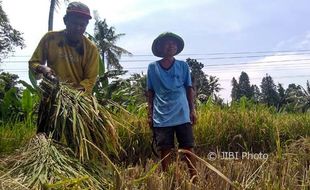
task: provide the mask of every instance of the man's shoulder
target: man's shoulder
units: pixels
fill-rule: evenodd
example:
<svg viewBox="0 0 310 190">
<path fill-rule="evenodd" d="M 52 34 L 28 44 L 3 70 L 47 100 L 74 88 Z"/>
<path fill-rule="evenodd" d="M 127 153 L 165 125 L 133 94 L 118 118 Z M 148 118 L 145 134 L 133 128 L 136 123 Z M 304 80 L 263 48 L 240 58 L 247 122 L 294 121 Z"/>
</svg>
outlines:
<svg viewBox="0 0 310 190">
<path fill-rule="evenodd" d="M 186 62 L 182 60 L 175 59 L 175 63 L 183 65 L 187 65 L 187 62 Z"/>
<path fill-rule="evenodd" d="M 158 61 L 154 61 L 154 62 L 149 63 L 148 68 L 154 68 L 156 66 L 157 62 Z"/>
<path fill-rule="evenodd" d="M 97 49 L 97 47 L 94 42 L 89 39 L 85 36 L 83 34 L 83 38 L 85 43 L 88 48 Z"/>
<path fill-rule="evenodd" d="M 48 31 L 47 34 L 46 32 L 44 36 L 48 37 L 55 36 L 62 36 L 63 34 L 63 30 L 59 31 Z"/>
<path fill-rule="evenodd" d="M 62 30 L 60 31 L 49 31 L 46 33 L 45 34 L 41 39 L 41 41 L 43 41 L 45 43 L 54 43 L 58 44 L 59 42 L 63 42 L 64 38 L 64 31 Z"/>
<path fill-rule="evenodd" d="M 154 61 L 150 63 L 148 64 L 150 65 L 157 65 L 155 64 L 159 61 Z"/>
<path fill-rule="evenodd" d="M 189 68 L 188 63 L 182 60 L 175 60 L 175 65 L 176 63 L 177 68 L 181 68 L 185 69 Z"/>
</svg>

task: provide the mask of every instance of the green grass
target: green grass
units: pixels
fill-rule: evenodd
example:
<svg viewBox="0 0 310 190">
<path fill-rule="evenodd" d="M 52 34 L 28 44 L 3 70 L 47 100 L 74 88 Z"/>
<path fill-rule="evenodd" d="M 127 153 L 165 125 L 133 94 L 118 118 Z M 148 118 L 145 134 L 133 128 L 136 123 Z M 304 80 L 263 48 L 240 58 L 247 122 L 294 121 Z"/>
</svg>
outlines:
<svg viewBox="0 0 310 190">
<path fill-rule="evenodd" d="M 243 110 L 237 107 L 222 108 L 218 106 L 211 106 L 213 107 L 203 106 L 199 107 L 198 116 L 198 124 L 194 127 L 197 146 L 202 150 L 213 150 L 220 149 L 224 151 L 242 151 L 265 152 L 274 152 L 277 148 L 277 139 L 280 138 L 280 143 L 284 145 L 289 140 L 296 140 L 302 137 L 306 137 L 310 136 L 310 114 L 298 114 L 276 113 L 272 110 L 261 105 L 259 105 Z"/>
<path fill-rule="evenodd" d="M 116 165 L 120 178 L 112 182 L 111 186 L 116 187 L 120 186 L 124 189 L 182 189 L 230 189 L 232 185 L 228 183 L 219 174 L 210 169 L 206 163 L 210 164 L 228 178 L 237 187 L 241 189 L 300 189 L 305 190 L 310 188 L 310 140 L 310 114 L 279 113 L 262 105 L 233 105 L 229 107 L 222 107 L 210 104 L 198 106 L 198 123 L 194 127 L 195 138 L 197 146 L 196 153 L 201 159 L 197 162 L 198 182 L 194 185 L 190 181 L 185 163 L 178 158 L 167 173 L 162 173 L 160 169 L 159 160 L 152 155 L 151 147 L 152 133 L 147 125 L 146 116 L 143 111 L 137 117 L 123 112 L 116 116 L 130 124 L 129 130 L 122 128 L 117 128 L 120 143 L 126 152 L 121 152 L 118 158 L 111 159 Z M 13 123 L 0 126 L 0 151 L 1 155 L 10 153 L 28 143 L 29 139 L 34 136 L 35 126 L 25 127 L 24 123 Z M 268 160 L 240 159 L 225 159 L 209 160 L 205 155 L 215 151 L 260 152 L 268 154 Z M 0 184 L 3 171 L 3 166 L 0 161 Z M 114 170 L 107 167 L 104 172 L 114 174 Z M 68 179 L 70 183 L 80 179 Z M 55 186 L 59 183 L 54 181 Z"/>
<path fill-rule="evenodd" d="M 27 125 L 23 122 L 8 122 L 10 123 L 2 124 L 0 126 L 0 154 L 6 154 L 10 153 L 19 148 L 22 147 L 27 144 L 30 139 L 30 138 L 34 136 L 36 131 L 36 126 L 34 125 Z"/>
<path fill-rule="evenodd" d="M 310 136 L 310 114 L 277 113 L 271 108 L 266 107 L 262 105 L 252 105 L 244 107 L 240 105 L 234 105 L 230 107 L 223 107 L 208 104 L 199 106 L 197 109 L 198 122 L 194 127 L 194 131 L 196 147 L 196 152 L 200 155 L 204 155 L 212 151 L 218 150 L 225 151 L 236 151 L 240 152 L 244 151 L 270 153 L 278 151 L 286 145 L 290 140 L 297 140 L 301 138 Z M 145 164 L 146 158 L 151 158 L 152 152 L 151 148 L 152 136 L 152 131 L 148 127 L 145 114 L 141 114 L 143 117 L 135 116 L 127 116 L 121 113 L 120 117 L 126 118 L 124 119 L 132 124 L 131 132 L 125 131 L 118 131 L 123 146 L 127 153 L 124 157 L 127 163 L 136 163 L 140 161 Z"/>
</svg>

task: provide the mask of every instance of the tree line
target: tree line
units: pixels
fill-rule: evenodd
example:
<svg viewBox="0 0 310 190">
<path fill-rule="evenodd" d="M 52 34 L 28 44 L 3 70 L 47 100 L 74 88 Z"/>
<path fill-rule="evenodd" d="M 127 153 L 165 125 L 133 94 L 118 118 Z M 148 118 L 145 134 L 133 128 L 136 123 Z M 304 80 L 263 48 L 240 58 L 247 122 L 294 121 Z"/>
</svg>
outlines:
<svg viewBox="0 0 310 190">
<path fill-rule="evenodd" d="M 95 11 L 94 16 L 95 20 L 94 35 L 86 34 L 97 46 L 101 55 L 100 66 L 100 73 L 94 89 L 94 94 L 100 103 L 107 104 L 111 100 L 125 107 L 128 111 L 137 113 L 142 112 L 146 105 L 146 75 L 142 73 L 137 73 L 126 79 L 122 77 L 126 72 L 120 64 L 119 61 L 123 54 L 131 55 L 130 52 L 116 45 L 117 40 L 126 34 L 117 34 L 115 28 L 108 25 L 105 19 L 101 20 L 98 13 Z M 282 84 L 275 85 L 272 77 L 267 74 L 263 79 L 260 86 L 255 85 L 251 85 L 249 77 L 247 73 L 241 72 L 239 79 L 232 77 L 231 103 L 239 101 L 244 98 L 255 103 L 261 103 L 276 108 L 277 111 L 296 112 L 305 112 L 309 110 L 310 106 L 310 86 L 308 80 L 306 84 L 306 89 L 293 83 L 288 85 L 288 89 L 284 89 Z M 32 86 L 23 81 L 19 80 L 17 75 L 1 72 L 0 77 L 0 118 L 10 118 L 17 113 L 18 118 L 23 118 L 32 113 L 31 109 L 35 107 L 36 100 L 38 95 L 35 88 L 35 80 L 31 80 L 33 85 Z M 218 94 L 221 89 L 218 77 L 205 74 L 203 71 L 204 64 L 194 59 L 188 58 L 186 61 L 190 68 L 192 76 L 193 86 L 196 93 L 196 99 L 198 104 L 204 103 L 210 101 L 224 106 L 228 105 Z M 25 45 L 22 33 L 16 30 L 11 26 L 0 2 L 0 61 L 9 53 L 14 51 L 14 47 L 18 47 L 23 48 Z M 22 91 L 21 87 L 17 87 L 20 83 L 27 89 Z"/>
<path fill-rule="evenodd" d="M 256 85 L 251 85 L 249 77 L 247 73 L 242 71 L 238 81 L 234 77 L 231 82 L 232 86 L 231 97 L 233 101 L 239 101 L 243 97 L 244 97 L 257 103 L 262 103 L 271 106 L 275 107 L 279 111 L 283 111 L 292 112 L 297 111 L 306 112 L 310 107 L 310 85 L 308 80 L 306 83 L 306 88 L 303 87 L 294 83 L 289 84 L 285 90 L 282 84 L 278 83 L 278 85 L 275 84 L 273 79 L 270 75 L 266 74 L 266 76 L 262 78 L 261 85 L 260 83 L 260 88 Z"/>
</svg>

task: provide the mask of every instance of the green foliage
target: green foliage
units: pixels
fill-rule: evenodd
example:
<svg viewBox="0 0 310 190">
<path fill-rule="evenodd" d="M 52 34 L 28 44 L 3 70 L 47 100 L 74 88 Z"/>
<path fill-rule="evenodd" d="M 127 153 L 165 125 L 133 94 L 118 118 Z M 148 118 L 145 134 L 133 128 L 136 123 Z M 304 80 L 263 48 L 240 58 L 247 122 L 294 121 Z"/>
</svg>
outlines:
<svg viewBox="0 0 310 190">
<path fill-rule="evenodd" d="M 190 181 L 185 163 L 181 162 L 180 156 L 177 152 L 176 160 L 167 173 L 163 173 L 156 169 L 160 162 L 149 160 L 152 156 L 151 147 L 151 131 L 148 127 L 146 114 L 137 116 L 122 112 L 117 112 L 118 116 L 132 125 L 129 131 L 122 128 L 117 129 L 121 144 L 126 152 L 120 154 L 120 165 L 112 167 L 95 163 L 83 165 L 64 151 L 65 147 L 45 141 L 30 145 L 22 149 L 19 153 L 1 160 L 0 169 L 0 183 L 7 189 L 12 189 L 13 184 L 28 187 L 46 187 L 54 189 L 99 188 L 103 186 L 109 189 L 191 189 L 227 189 L 231 187 L 220 175 L 209 168 L 211 166 L 227 177 L 233 186 L 237 186 L 243 189 L 291 189 L 306 188 L 310 185 L 308 174 L 310 139 L 310 118 L 309 114 L 278 113 L 276 109 L 243 97 L 237 102 L 233 102 L 231 106 L 219 106 L 210 98 L 205 104 L 201 104 L 197 109 L 198 123 L 194 127 L 196 146 L 195 151 L 201 157 L 197 157 L 198 182 L 193 185 Z M 30 129 L 16 123 L 5 127 L 0 125 L 0 151 L 4 147 L 14 147 L 1 152 L 11 151 L 22 144 L 25 140 L 20 140 L 17 134 Z M 252 159 L 224 159 L 211 160 L 203 157 L 211 152 L 219 152 L 229 151 L 234 152 L 267 153 L 268 160 Z M 3 175 L 4 163 L 17 163 L 9 175 Z M 9 134 L 8 131 L 13 131 L 6 139 L 4 134 Z M 16 135 L 18 139 L 14 145 L 13 141 Z M 33 135 L 35 131 L 35 126 L 31 130 Z"/>
<path fill-rule="evenodd" d="M 306 112 L 310 109 L 310 86 L 309 81 L 307 81 L 306 86 L 306 88 L 303 88 L 303 87 L 299 85 L 297 86 L 293 84 L 290 84 L 287 90 L 287 101 L 290 102 L 291 106 L 291 109 L 293 106 L 293 111 Z"/>
<path fill-rule="evenodd" d="M 23 48 L 25 46 L 24 44 L 24 40 L 22 37 L 22 33 L 16 30 L 10 25 L 9 20 L 5 12 L 2 8 L 2 2 L 0 1 L 0 47 L 0 63 L 3 57 L 4 58 L 6 57 L 8 53 L 13 52 L 14 52 L 14 47 L 19 47 Z"/>
<path fill-rule="evenodd" d="M 22 102 L 22 110 L 26 113 L 28 114 L 31 113 L 34 107 L 33 108 L 34 103 L 31 96 L 30 90 L 26 89 L 23 91 Z"/>
<path fill-rule="evenodd" d="M 262 88 L 261 95 L 261 102 L 266 104 L 269 106 L 273 106 L 277 107 L 279 103 L 279 94 L 278 94 L 276 86 L 273 81 L 272 77 L 267 74 L 262 80 L 261 85 L 261 90 Z"/>
<path fill-rule="evenodd" d="M 14 87 L 4 93 L 4 96 L 0 105 L 1 106 L 1 110 L 0 114 L 3 121 L 4 120 L 8 118 L 19 117 L 21 105 L 20 98 L 18 93 L 18 89 L 15 87 Z"/>
<path fill-rule="evenodd" d="M 237 93 L 239 93 L 239 89 L 237 80 L 233 77 L 232 81 L 231 82 L 232 86 L 231 95 L 232 101 L 237 101 L 238 99 L 239 94 Z"/>
<path fill-rule="evenodd" d="M 17 149 L 18 149 L 26 144 L 29 140 L 35 133 L 37 127 L 33 124 L 29 125 L 26 121 L 19 122 L 21 121 L 12 121 L 14 122 L 8 121 L 10 122 L 1 123 L 0 126 L 0 154 L 6 154 L 11 153 Z"/>
<path fill-rule="evenodd" d="M 239 102 L 235 102 L 229 107 L 222 108 L 215 105 L 211 106 L 209 105 L 198 107 L 198 123 L 195 127 L 195 135 L 197 144 L 200 150 L 210 149 L 213 150 L 219 149 L 225 151 L 250 151 L 271 152 L 276 150 L 277 146 L 276 142 L 278 137 L 277 130 L 279 131 L 279 135 L 282 146 L 288 139 L 297 139 L 303 136 L 305 137 L 310 135 L 310 116 L 306 114 L 297 114 L 277 113 L 277 110 L 273 107 L 268 107 L 262 104 L 258 104 L 251 100 L 247 100 L 244 96 Z"/>
<path fill-rule="evenodd" d="M 191 59 L 189 57 L 186 61 L 188 64 L 190 68 L 191 72 L 193 86 L 197 97 L 200 102 L 205 102 L 211 97 L 220 101 L 222 101 L 216 93 L 217 93 L 221 90 L 220 85 L 218 82 L 218 78 L 214 76 L 209 76 L 205 74 L 202 70 L 204 66 L 203 64 L 199 62 L 195 59 Z"/>
<path fill-rule="evenodd" d="M 95 94 L 99 101 L 103 102 L 107 99 L 109 99 L 111 98 L 111 94 L 119 88 L 121 88 L 120 82 L 121 84 L 122 82 L 124 80 L 119 77 L 127 72 L 128 71 L 114 70 L 110 70 L 99 76 L 96 82 L 94 89 Z M 109 83 L 109 78 L 112 81 L 110 82 Z"/>
<path fill-rule="evenodd" d="M 120 154 L 120 162 L 123 166 L 125 164 L 127 165 L 143 163 L 146 163 L 147 159 L 153 156 L 152 149 L 152 131 L 148 126 L 146 118 L 147 112 L 145 108 L 140 116 L 130 115 L 122 113 L 117 114 L 131 124 L 130 130 L 118 130 L 118 132 L 122 146 L 125 151 Z"/>
<path fill-rule="evenodd" d="M 232 85 L 231 95 L 232 99 L 232 103 L 239 101 L 242 97 L 246 97 L 248 100 L 250 99 L 257 103 L 262 103 L 272 107 L 276 108 L 278 112 L 287 112 L 291 113 L 300 112 L 306 112 L 310 109 L 309 96 L 310 89 L 309 86 L 309 81 L 307 81 L 307 85 L 306 89 L 299 85 L 293 84 L 289 84 L 287 89 L 285 90 L 281 84 L 275 85 L 273 81 L 272 77 L 267 74 L 263 78 L 260 86 L 262 91 L 255 85 L 250 85 L 249 79 L 248 75 L 244 72 L 242 72 L 239 79 L 239 84 L 234 76 L 231 83 Z"/>
<path fill-rule="evenodd" d="M 120 37 L 126 35 L 122 33 L 120 34 L 116 34 L 115 32 L 115 28 L 113 27 L 109 27 L 105 19 L 101 21 L 97 12 L 95 12 L 95 21 L 94 36 L 89 35 L 90 39 L 94 41 L 100 51 L 101 57 L 103 61 L 107 61 L 106 65 L 108 70 L 110 70 L 113 68 L 118 70 L 122 70 L 122 66 L 120 65 L 119 60 L 123 54 L 131 55 L 132 54 L 128 51 L 114 44 L 119 40 Z"/>
<path fill-rule="evenodd" d="M 242 71 L 239 78 L 239 83 L 233 76 L 232 83 L 232 87 L 231 96 L 233 101 L 237 101 L 244 96 L 245 97 L 248 99 L 254 99 L 258 100 L 259 98 L 259 96 L 253 92 L 257 92 L 257 87 L 253 85 L 250 84 L 249 76 L 244 72 Z"/>
<path fill-rule="evenodd" d="M 31 126 L 34 121 L 34 114 L 36 110 L 36 107 L 39 101 L 39 97 L 37 94 L 33 94 L 30 92 L 32 91 L 27 88 L 25 89 L 24 89 L 22 94 L 21 103 L 22 112 L 24 116 L 27 126 Z"/>
<path fill-rule="evenodd" d="M 139 114 L 143 112 L 144 109 L 146 109 L 146 95 L 145 91 L 146 87 L 146 77 L 143 73 L 139 74 L 134 74 L 126 79 L 121 78 L 118 76 L 125 73 L 122 71 L 114 70 L 110 70 L 100 77 L 99 78 L 95 86 L 95 94 L 97 98 L 100 103 L 109 107 L 116 107 L 112 105 L 108 105 L 111 99 L 115 103 L 121 106 L 131 113 Z M 112 81 L 109 83 L 107 83 L 109 77 Z"/>
<path fill-rule="evenodd" d="M 240 92 L 239 96 L 241 97 L 244 96 L 248 98 L 249 99 L 251 99 L 253 96 L 254 92 L 252 87 L 251 87 L 249 78 L 247 74 L 248 73 L 242 72 L 241 73 L 241 74 L 239 78 L 239 94 Z"/>
<path fill-rule="evenodd" d="M 285 90 L 281 84 L 278 84 L 277 89 L 279 97 L 279 100 L 278 109 L 282 108 L 287 102 L 286 97 Z"/>
<path fill-rule="evenodd" d="M 0 119 L 3 120 L 9 120 L 14 118 L 18 118 L 20 116 L 21 108 L 21 104 L 20 100 L 21 96 L 21 89 L 17 87 L 16 88 L 18 76 L 13 74 L 13 75 L 8 73 L 2 72 L 0 75 Z"/>
<path fill-rule="evenodd" d="M 0 75 L 0 118 L 2 121 L 17 120 L 27 120 L 32 123 L 33 112 L 37 102 L 38 102 L 38 96 L 32 87 L 24 81 L 18 80 L 17 82 L 18 76 L 13 74 L 3 72 Z M 16 86 L 20 83 L 28 87 L 23 92 L 23 89 Z"/>
<path fill-rule="evenodd" d="M 263 104 L 259 104 L 253 100 L 249 100 L 244 96 L 238 102 L 234 102 L 229 106 L 220 106 L 210 99 L 204 104 L 198 105 L 197 110 L 198 122 L 194 127 L 196 147 L 196 151 L 201 155 L 211 151 L 221 150 L 222 151 L 240 151 L 260 152 L 269 153 L 279 150 L 278 144 L 282 148 L 286 145 L 288 141 L 310 136 L 310 118 L 309 114 L 278 113 L 276 107 L 269 107 Z M 152 155 L 151 150 L 151 131 L 147 125 L 146 109 L 140 116 L 129 117 L 119 113 L 119 117 L 123 117 L 132 124 L 132 133 L 122 132 L 120 135 L 123 145 L 130 156 L 126 157 L 128 163 L 130 160 L 134 162 L 142 158 L 140 155 Z M 145 160 L 140 161 L 145 163 Z"/>
<path fill-rule="evenodd" d="M 146 75 L 142 74 L 134 74 L 129 78 L 124 80 L 120 80 L 120 84 L 118 89 L 111 94 L 111 99 L 116 102 L 123 106 L 126 110 L 132 113 L 139 113 L 139 110 L 145 108 L 146 110 L 146 91 L 145 93 L 146 87 Z"/>
</svg>

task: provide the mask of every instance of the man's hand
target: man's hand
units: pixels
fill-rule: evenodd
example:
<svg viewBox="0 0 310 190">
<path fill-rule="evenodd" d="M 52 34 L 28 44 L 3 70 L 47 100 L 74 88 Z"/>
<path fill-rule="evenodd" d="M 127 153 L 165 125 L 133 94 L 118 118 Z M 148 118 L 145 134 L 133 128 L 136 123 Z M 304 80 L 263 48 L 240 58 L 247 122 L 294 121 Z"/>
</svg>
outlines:
<svg viewBox="0 0 310 190">
<path fill-rule="evenodd" d="M 153 119 L 151 115 L 149 115 L 148 118 L 148 124 L 151 129 L 153 126 Z"/>
<path fill-rule="evenodd" d="M 197 121 L 196 111 L 195 113 L 195 111 L 191 111 L 190 114 L 190 119 L 192 123 L 192 125 L 195 125 Z"/>
<path fill-rule="evenodd" d="M 147 95 L 148 111 L 148 123 L 150 128 L 152 129 L 153 125 L 153 106 L 154 92 L 153 90 L 149 90 L 147 91 Z"/>
<path fill-rule="evenodd" d="M 49 67 L 44 65 L 39 65 L 36 69 L 37 72 L 40 73 L 41 73 L 45 76 L 50 76 L 55 74 L 53 70 Z"/>
<path fill-rule="evenodd" d="M 76 85 L 72 85 L 72 87 L 79 91 L 85 91 L 85 89 L 82 85 L 78 84 L 74 84 Z"/>
<path fill-rule="evenodd" d="M 54 71 L 49 67 L 44 65 L 39 65 L 41 66 L 38 66 L 36 70 L 38 74 L 39 73 L 44 74 L 42 75 L 51 81 L 56 82 L 58 82 L 58 80 L 56 76 Z"/>
</svg>

